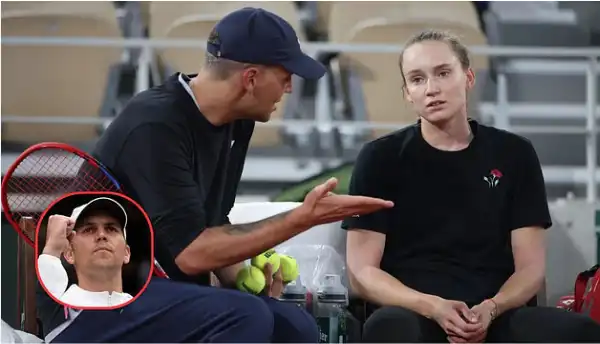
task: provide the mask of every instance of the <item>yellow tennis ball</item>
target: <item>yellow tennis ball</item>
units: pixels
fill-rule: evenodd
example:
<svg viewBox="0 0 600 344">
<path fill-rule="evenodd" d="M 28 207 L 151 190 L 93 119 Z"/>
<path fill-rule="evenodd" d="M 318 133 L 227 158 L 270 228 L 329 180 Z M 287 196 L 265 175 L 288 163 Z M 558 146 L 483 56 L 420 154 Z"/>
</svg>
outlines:
<svg viewBox="0 0 600 344">
<path fill-rule="evenodd" d="M 272 268 L 272 272 L 275 273 L 279 270 L 280 266 L 280 260 L 279 256 L 273 248 L 251 259 L 251 264 L 263 271 L 267 263 L 271 264 Z"/>
<path fill-rule="evenodd" d="M 292 281 L 296 280 L 299 274 L 299 267 L 296 259 L 292 257 L 287 255 L 279 254 L 280 260 L 280 265 L 282 278 L 284 283 L 288 283 Z"/>
<path fill-rule="evenodd" d="M 237 273 L 236 279 L 236 286 L 239 290 L 254 294 L 258 294 L 264 289 L 266 284 L 266 280 L 263 272 L 259 269 L 253 266 L 246 266 Z"/>
</svg>

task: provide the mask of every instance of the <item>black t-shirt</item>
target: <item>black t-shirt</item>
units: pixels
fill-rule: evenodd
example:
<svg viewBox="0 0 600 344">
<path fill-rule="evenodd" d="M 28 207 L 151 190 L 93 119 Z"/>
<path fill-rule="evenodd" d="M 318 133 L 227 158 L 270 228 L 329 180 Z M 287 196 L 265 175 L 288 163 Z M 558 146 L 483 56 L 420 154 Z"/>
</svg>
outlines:
<svg viewBox="0 0 600 344">
<path fill-rule="evenodd" d="M 474 137 L 468 148 L 460 151 L 441 151 L 429 145 L 422 136 L 419 123 L 368 143 L 363 148 L 356 162 L 350 186 L 350 194 L 378 197 L 396 202 L 394 208 L 343 221 L 343 229 L 361 228 L 386 234 L 386 243 L 380 267 L 414 290 L 446 298 L 463 301 L 469 304 L 475 304 L 495 295 L 514 270 L 510 231 L 527 226 L 539 226 L 547 230 L 551 225 L 544 181 L 540 164 L 533 146 L 528 140 L 511 133 L 479 124 L 471 119 L 470 123 Z"/>
<path fill-rule="evenodd" d="M 254 128 L 254 120 L 241 120 L 221 126 L 214 126 L 203 116 L 192 97 L 179 80 L 179 74 L 174 74 L 164 84 L 139 93 L 126 106 L 101 137 L 92 155 L 105 165 L 121 184 L 125 193 L 139 203 L 147 213 L 153 225 L 155 237 L 155 256 L 170 278 L 205 285 L 210 285 L 209 275 L 188 276 L 179 270 L 174 261 L 176 256 L 194 240 L 208 227 L 229 224 L 228 214 L 233 206 L 247 151 Z M 59 306 L 39 288 L 38 293 L 38 308 L 46 334 L 65 320 Z M 184 82 L 188 82 L 190 77 L 182 75 Z"/>
<path fill-rule="evenodd" d="M 220 126 L 214 126 L 204 117 L 192 97 L 179 80 L 179 74 L 175 74 L 168 79 L 164 85 L 144 91 L 132 99 L 99 140 L 93 155 L 107 167 L 121 184 L 125 192 L 142 205 L 152 222 L 155 234 L 155 256 L 170 278 L 205 284 L 210 284 L 208 275 L 188 276 L 182 273 L 174 263 L 175 257 L 194 240 L 205 228 L 229 223 L 227 216 L 234 203 L 249 143 L 254 127 L 254 121 L 238 121 Z M 190 79 L 182 74 L 183 81 L 187 83 Z"/>
</svg>

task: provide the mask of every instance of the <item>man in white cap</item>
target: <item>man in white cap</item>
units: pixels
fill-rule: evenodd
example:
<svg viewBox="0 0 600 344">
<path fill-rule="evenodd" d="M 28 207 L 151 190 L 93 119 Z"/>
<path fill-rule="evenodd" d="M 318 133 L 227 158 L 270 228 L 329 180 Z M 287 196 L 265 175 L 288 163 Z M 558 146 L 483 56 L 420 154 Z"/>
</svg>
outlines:
<svg viewBox="0 0 600 344">
<path fill-rule="evenodd" d="M 130 261 L 130 249 L 126 242 L 127 213 L 120 203 L 110 198 L 99 197 L 74 209 L 70 217 L 59 215 L 51 215 L 48 220 L 46 233 L 46 243 L 37 263 L 39 276 L 43 285 L 49 294 L 66 305 L 74 307 L 113 307 L 121 305 L 132 299 L 131 295 L 123 292 L 122 267 Z M 75 268 L 77 283 L 68 287 L 68 276 L 60 260 L 61 255 Z"/>
</svg>

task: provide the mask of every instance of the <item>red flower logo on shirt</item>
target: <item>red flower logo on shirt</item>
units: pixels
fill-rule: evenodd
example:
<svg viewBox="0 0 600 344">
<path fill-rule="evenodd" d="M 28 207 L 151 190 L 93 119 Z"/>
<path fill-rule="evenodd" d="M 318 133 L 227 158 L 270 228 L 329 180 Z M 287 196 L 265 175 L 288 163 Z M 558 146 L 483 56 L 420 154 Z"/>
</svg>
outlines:
<svg viewBox="0 0 600 344">
<path fill-rule="evenodd" d="M 502 178 L 503 174 L 500 170 L 496 169 L 492 169 L 489 174 L 488 176 L 484 176 L 483 178 L 488 184 L 490 188 L 496 187 L 498 184 L 500 179 Z"/>
</svg>

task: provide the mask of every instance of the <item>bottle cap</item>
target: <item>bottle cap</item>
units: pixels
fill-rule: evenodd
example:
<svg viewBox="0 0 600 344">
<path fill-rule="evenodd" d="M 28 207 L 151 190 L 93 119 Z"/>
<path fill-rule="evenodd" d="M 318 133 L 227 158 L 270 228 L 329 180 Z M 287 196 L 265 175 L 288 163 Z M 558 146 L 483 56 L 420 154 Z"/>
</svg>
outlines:
<svg viewBox="0 0 600 344">
<path fill-rule="evenodd" d="M 341 282 L 341 277 L 338 275 L 332 274 L 328 274 L 324 276 L 324 281 L 318 292 L 318 300 L 321 302 L 330 302 L 334 303 L 343 302 L 347 302 L 347 290 Z"/>
<path fill-rule="evenodd" d="M 282 299 L 293 301 L 297 301 L 301 302 L 306 300 L 307 288 L 303 285 L 299 275 L 296 280 L 291 282 L 287 284 L 282 293 L 281 298 Z"/>
</svg>

